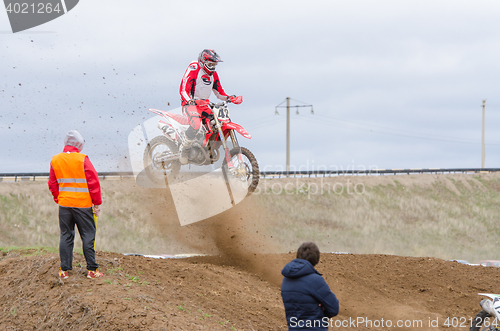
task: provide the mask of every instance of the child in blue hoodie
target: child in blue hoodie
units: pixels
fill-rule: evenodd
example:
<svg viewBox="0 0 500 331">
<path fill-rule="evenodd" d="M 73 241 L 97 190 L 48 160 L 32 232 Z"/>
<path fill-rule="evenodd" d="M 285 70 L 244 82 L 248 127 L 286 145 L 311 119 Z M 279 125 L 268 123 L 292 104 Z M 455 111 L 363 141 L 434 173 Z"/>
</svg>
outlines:
<svg viewBox="0 0 500 331">
<path fill-rule="evenodd" d="M 313 267 L 319 262 L 320 254 L 319 250 L 316 244 L 312 242 L 306 242 L 301 245 L 297 252 L 297 258 L 290 262 L 283 268 L 282 273 L 284 277 L 281 288 L 281 293 L 285 308 L 287 322 L 289 330 L 327 330 L 330 323 L 329 318 L 336 316 L 339 311 L 339 302 L 334 293 L 332 292 L 320 273 Z"/>
</svg>

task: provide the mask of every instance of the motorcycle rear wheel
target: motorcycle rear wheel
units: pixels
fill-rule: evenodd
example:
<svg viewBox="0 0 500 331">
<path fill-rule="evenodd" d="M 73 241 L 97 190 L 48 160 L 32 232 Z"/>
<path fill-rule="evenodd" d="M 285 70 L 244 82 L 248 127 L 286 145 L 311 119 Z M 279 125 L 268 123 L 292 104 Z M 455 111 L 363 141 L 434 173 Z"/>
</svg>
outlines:
<svg viewBox="0 0 500 331">
<path fill-rule="evenodd" d="M 247 174 L 248 191 L 247 196 L 254 192 L 258 185 L 259 181 L 260 172 L 259 171 L 259 167 L 256 158 L 251 151 L 244 147 L 237 147 L 230 150 L 231 158 L 234 158 L 238 154 L 243 154 L 243 162 L 244 162 Z"/>
<path fill-rule="evenodd" d="M 164 136 L 157 136 L 150 141 L 146 147 L 144 152 L 143 159 L 144 167 L 146 174 L 151 181 L 155 182 L 165 180 L 165 179 L 170 180 L 175 178 L 179 172 L 181 165 L 179 160 L 175 160 L 164 162 L 156 160 L 163 155 L 174 154 L 178 153 L 178 148 L 175 143 Z"/>
<path fill-rule="evenodd" d="M 496 319 L 488 313 L 486 311 L 482 310 L 476 316 L 472 322 L 472 324 L 469 330 L 470 331 L 492 331 L 499 330 L 498 328 L 491 325 Z M 487 326 L 484 325 L 486 324 Z"/>
</svg>

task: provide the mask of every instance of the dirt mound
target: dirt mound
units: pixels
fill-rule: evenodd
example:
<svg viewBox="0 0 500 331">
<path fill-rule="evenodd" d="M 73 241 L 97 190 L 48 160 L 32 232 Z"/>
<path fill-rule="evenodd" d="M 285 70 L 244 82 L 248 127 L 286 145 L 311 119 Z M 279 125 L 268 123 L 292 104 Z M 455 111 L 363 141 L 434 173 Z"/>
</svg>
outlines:
<svg viewBox="0 0 500 331">
<path fill-rule="evenodd" d="M 91 281 L 85 277 L 85 261 L 81 255 L 75 253 L 74 268 L 68 280 L 60 281 L 57 275 L 59 260 L 56 254 L 25 256 L 14 253 L 1 257 L 0 268 L 0 325 L 6 330 L 84 329 L 91 330 L 123 330 L 132 329 L 155 330 L 195 330 L 199 329 L 218 330 L 286 330 L 283 307 L 277 282 L 282 266 L 293 258 L 293 254 L 265 255 L 255 254 L 249 263 L 229 255 L 196 257 L 185 259 L 157 259 L 111 253 L 97 252 L 97 260 L 106 277 Z M 394 329 L 417 330 L 444 330 L 447 319 L 451 323 L 464 322 L 464 327 L 450 328 L 466 330 L 470 319 L 479 311 L 479 292 L 498 292 L 496 285 L 500 279 L 500 269 L 477 266 L 469 266 L 432 258 L 419 258 L 382 255 L 324 254 L 317 267 L 339 299 L 341 308 L 339 316 L 331 321 L 331 330 L 387 330 Z M 398 320 L 407 327 L 396 327 Z"/>
</svg>

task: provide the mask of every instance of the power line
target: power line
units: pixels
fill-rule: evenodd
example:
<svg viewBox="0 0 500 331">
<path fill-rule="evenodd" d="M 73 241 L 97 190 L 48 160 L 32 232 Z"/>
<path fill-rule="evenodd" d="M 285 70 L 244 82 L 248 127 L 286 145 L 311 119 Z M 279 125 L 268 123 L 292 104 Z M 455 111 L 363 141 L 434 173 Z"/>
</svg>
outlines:
<svg viewBox="0 0 500 331">
<path fill-rule="evenodd" d="M 342 128 L 368 132 L 403 137 L 427 140 L 439 141 L 456 143 L 475 144 L 481 144 L 481 142 L 472 140 L 462 139 L 436 134 L 419 132 L 411 130 L 393 128 L 371 124 L 367 124 L 359 122 L 348 120 L 338 118 L 320 114 L 314 114 L 322 120 L 303 117 L 301 118 L 314 124 L 331 125 Z M 255 125 L 263 122 L 267 123 L 271 121 L 274 125 L 277 121 L 270 120 L 271 115 L 250 121 L 247 126 L 255 126 Z M 486 140 L 485 145 L 500 145 L 500 142 L 493 141 L 488 143 Z M 384 132 L 373 128 L 391 131 L 394 132 Z M 349 125 L 342 124 L 342 122 L 348 123 Z M 282 105 L 286 100 L 279 104 Z M 396 132 L 404 132 L 402 133 L 394 133 Z M 412 133 L 414 134 L 407 134 Z"/>
<path fill-rule="evenodd" d="M 412 138 L 427 140 L 442 141 L 447 142 L 471 144 L 481 144 L 480 142 L 452 139 L 454 138 L 448 138 L 444 137 L 443 139 L 418 136 L 412 135 L 395 133 L 385 132 L 375 130 L 367 128 L 358 127 L 354 126 L 348 127 L 329 121 L 319 120 L 310 118 L 304 118 L 304 120 L 308 121 L 315 124 L 320 124 L 325 125 L 325 124 L 343 128 L 353 129 L 355 130 L 369 132 L 381 134 L 396 136 Z M 500 143 L 495 142 L 485 143 L 488 145 L 500 145 Z M 370 125 L 365 125 L 368 126 Z M 417 133 L 420 134 L 422 133 Z"/>
<path fill-rule="evenodd" d="M 245 127 L 249 126 L 253 126 L 254 124 L 265 123 L 266 123 L 272 120 L 272 119 L 276 119 L 275 116 L 276 115 L 268 115 L 270 116 L 256 118 L 247 122 L 245 122 Z"/>
<path fill-rule="evenodd" d="M 382 126 L 371 124 L 366 124 L 358 122 L 346 120 L 344 120 L 323 115 L 318 115 L 319 117 L 323 117 L 328 119 L 341 121 L 345 122 L 352 123 L 369 127 L 372 127 L 379 128 L 392 131 L 398 131 L 406 133 L 410 132 L 413 133 L 420 135 L 425 135 L 439 137 L 448 139 L 451 137 L 440 135 L 432 134 L 413 131 L 405 129 L 400 129 L 390 128 Z"/>
<path fill-rule="evenodd" d="M 246 125 L 243 127 L 248 128 L 253 128 L 257 127 L 260 128 L 267 127 L 267 126 L 276 124 L 282 121 L 280 120 L 282 119 L 276 118 L 275 119 L 267 121 L 263 121 L 262 123 L 256 123 L 249 125 L 244 124 Z"/>
</svg>

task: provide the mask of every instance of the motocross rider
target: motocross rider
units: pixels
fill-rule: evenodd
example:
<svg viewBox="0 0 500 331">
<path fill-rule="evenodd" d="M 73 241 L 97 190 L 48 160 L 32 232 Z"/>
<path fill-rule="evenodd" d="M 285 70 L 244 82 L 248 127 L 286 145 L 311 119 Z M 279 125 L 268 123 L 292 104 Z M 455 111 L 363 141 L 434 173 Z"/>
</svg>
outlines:
<svg viewBox="0 0 500 331">
<path fill-rule="evenodd" d="M 199 55 L 198 60 L 190 63 L 182 79 L 180 87 L 181 102 L 183 114 L 188 119 L 190 126 L 186 131 L 186 138 L 180 146 L 180 163 L 184 165 L 188 163 L 189 150 L 195 141 L 202 141 L 203 135 L 202 120 L 212 113 L 209 104 L 209 99 L 212 89 L 218 99 L 238 104 L 242 103 L 242 96 L 228 96 L 222 87 L 217 72 L 214 70 L 218 62 L 223 62 L 218 54 L 213 49 L 204 49 Z"/>
</svg>

